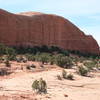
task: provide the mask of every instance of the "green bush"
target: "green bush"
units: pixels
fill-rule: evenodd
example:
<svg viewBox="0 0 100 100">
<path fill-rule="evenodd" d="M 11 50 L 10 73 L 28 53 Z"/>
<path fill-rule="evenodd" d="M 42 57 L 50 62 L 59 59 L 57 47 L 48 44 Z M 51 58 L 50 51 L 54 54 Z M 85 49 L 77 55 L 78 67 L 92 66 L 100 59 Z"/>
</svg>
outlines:
<svg viewBox="0 0 100 100">
<path fill-rule="evenodd" d="M 39 81 L 37 80 L 35 80 L 32 85 L 32 88 L 33 90 L 38 92 L 39 86 Z"/>
<path fill-rule="evenodd" d="M 96 62 L 94 61 L 89 61 L 82 63 L 90 70 L 91 70 L 96 66 Z"/>
<path fill-rule="evenodd" d="M 6 53 L 6 46 L 2 44 L 0 44 L 0 56 Z"/>
<path fill-rule="evenodd" d="M 11 61 L 16 60 L 16 55 L 8 55 L 8 59 Z"/>
<path fill-rule="evenodd" d="M 87 75 L 89 71 L 88 69 L 82 66 L 78 68 L 78 73 L 83 76 L 87 76 Z"/>
<path fill-rule="evenodd" d="M 63 69 L 62 71 L 62 79 L 61 76 L 59 75 L 56 77 L 60 80 L 62 80 L 63 77 L 65 79 L 72 80 L 73 80 L 73 78 L 74 76 L 70 73 L 71 74 L 67 74 L 66 70 Z"/>
<path fill-rule="evenodd" d="M 62 49 L 59 53 L 63 54 L 65 56 L 69 56 L 70 55 L 69 51 L 65 50 Z"/>
<path fill-rule="evenodd" d="M 35 61 L 35 56 L 32 54 L 26 54 L 25 56 L 28 60 L 29 61 Z"/>
<path fill-rule="evenodd" d="M 60 55 L 57 55 L 55 59 L 56 59 L 56 64 L 61 67 L 66 68 L 70 68 L 71 67 L 73 63 L 72 64 L 72 59 L 69 58 L 71 57 L 63 56 L 62 54 L 58 54 Z"/>
<path fill-rule="evenodd" d="M 55 64 L 56 63 L 55 56 L 56 55 L 52 55 L 52 57 L 51 55 L 49 61 L 51 65 Z"/>
<path fill-rule="evenodd" d="M 16 54 L 15 50 L 12 48 L 6 46 L 2 44 L 0 44 L 0 55 L 2 55 L 6 54 L 9 58 L 9 60 L 15 60 Z"/>
<path fill-rule="evenodd" d="M 88 60 L 84 57 L 79 57 L 79 62 L 82 63 L 86 60 Z"/>
<path fill-rule="evenodd" d="M 40 52 L 50 52 L 49 49 L 49 47 L 45 45 L 42 45 L 40 48 Z"/>
<path fill-rule="evenodd" d="M 62 76 L 65 80 L 67 77 L 67 72 L 64 70 L 62 70 Z"/>
<path fill-rule="evenodd" d="M 40 53 L 42 54 L 38 55 L 38 59 L 37 57 L 38 61 L 41 61 L 44 65 L 44 63 L 48 63 L 50 60 L 50 54 L 48 53 Z"/>
<path fill-rule="evenodd" d="M 55 46 L 52 46 L 49 48 L 50 52 L 54 53 L 52 52 L 57 52 L 57 53 L 61 52 L 61 49 L 59 47 Z"/>
<path fill-rule="evenodd" d="M 98 60 L 95 66 L 96 68 L 100 70 L 100 60 Z"/>
<path fill-rule="evenodd" d="M 16 55 L 16 53 L 14 49 L 9 47 L 6 47 L 6 54 L 10 56 L 12 55 Z"/>
<path fill-rule="evenodd" d="M 32 89 L 38 93 L 41 93 L 39 94 L 43 93 L 47 93 L 47 85 L 46 81 L 41 78 L 39 80 L 35 80 L 32 85 Z"/>
</svg>

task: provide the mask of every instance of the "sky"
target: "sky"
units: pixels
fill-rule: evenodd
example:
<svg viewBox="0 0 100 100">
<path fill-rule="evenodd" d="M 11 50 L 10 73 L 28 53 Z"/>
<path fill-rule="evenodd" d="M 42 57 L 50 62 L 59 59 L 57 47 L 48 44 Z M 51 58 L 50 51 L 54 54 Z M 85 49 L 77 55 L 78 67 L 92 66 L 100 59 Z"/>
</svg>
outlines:
<svg viewBox="0 0 100 100">
<path fill-rule="evenodd" d="M 56 14 L 64 17 L 71 21 L 71 22 L 77 26 L 83 31 L 85 32 L 85 34 L 93 35 L 93 36 L 97 41 L 100 47 L 100 0 L 0 0 L 0 8 L 15 13 L 31 11 L 33 11 L 47 13 Z"/>
</svg>

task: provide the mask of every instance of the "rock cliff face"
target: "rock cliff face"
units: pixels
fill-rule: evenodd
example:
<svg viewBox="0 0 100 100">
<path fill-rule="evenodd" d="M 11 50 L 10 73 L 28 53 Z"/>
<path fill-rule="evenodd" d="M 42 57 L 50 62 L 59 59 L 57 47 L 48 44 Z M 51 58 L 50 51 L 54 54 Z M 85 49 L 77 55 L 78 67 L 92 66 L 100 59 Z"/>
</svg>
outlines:
<svg viewBox="0 0 100 100">
<path fill-rule="evenodd" d="M 39 45 L 37 46 L 45 45 L 52 46 L 50 45 L 55 45 L 60 47 L 64 49 L 74 50 L 78 50 L 82 52 L 86 52 L 91 53 L 98 54 L 100 53 L 99 48 L 99 47 L 96 41 L 92 36 L 88 36 L 86 35 L 79 29 L 69 21 L 66 19 L 62 17 L 55 15 L 46 14 L 42 13 L 34 12 L 29 12 L 17 14 L 13 14 L 8 12 L 1 9 L 0 10 L 0 43 L 3 43 L 10 46 L 34 46 Z"/>
</svg>

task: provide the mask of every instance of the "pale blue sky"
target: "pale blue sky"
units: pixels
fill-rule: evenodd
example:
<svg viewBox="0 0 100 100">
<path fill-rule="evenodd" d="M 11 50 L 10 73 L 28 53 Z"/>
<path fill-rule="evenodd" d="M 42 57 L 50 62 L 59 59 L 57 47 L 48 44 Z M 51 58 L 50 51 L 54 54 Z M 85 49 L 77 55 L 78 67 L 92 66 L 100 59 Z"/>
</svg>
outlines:
<svg viewBox="0 0 100 100">
<path fill-rule="evenodd" d="M 0 0 L 0 8 L 7 10 L 14 13 L 22 12 L 27 11 L 36 11 L 40 12 L 49 13 L 60 15 L 68 19 L 72 22 L 87 34 L 89 34 L 93 35 L 98 42 L 100 46 L 100 0 Z"/>
</svg>

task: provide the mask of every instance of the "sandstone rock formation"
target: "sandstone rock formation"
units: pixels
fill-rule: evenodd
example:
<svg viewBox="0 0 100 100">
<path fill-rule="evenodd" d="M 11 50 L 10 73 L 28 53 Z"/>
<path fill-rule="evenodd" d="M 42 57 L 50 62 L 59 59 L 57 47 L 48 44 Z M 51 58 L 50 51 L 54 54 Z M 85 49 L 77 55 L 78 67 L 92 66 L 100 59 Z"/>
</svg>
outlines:
<svg viewBox="0 0 100 100">
<path fill-rule="evenodd" d="M 29 12 L 17 14 L 13 14 L 8 12 L 1 9 L 0 10 L 0 43 L 3 43 L 10 46 L 34 46 L 39 45 L 37 46 L 44 45 L 49 45 L 47 46 L 55 45 L 64 49 L 74 50 L 78 50 L 78 51 L 91 53 L 96 54 L 100 54 L 99 47 L 96 41 L 93 37 L 89 35 L 90 36 L 85 35 L 82 31 L 65 18 L 55 15 L 46 14 L 42 13 L 34 12 Z"/>
</svg>

